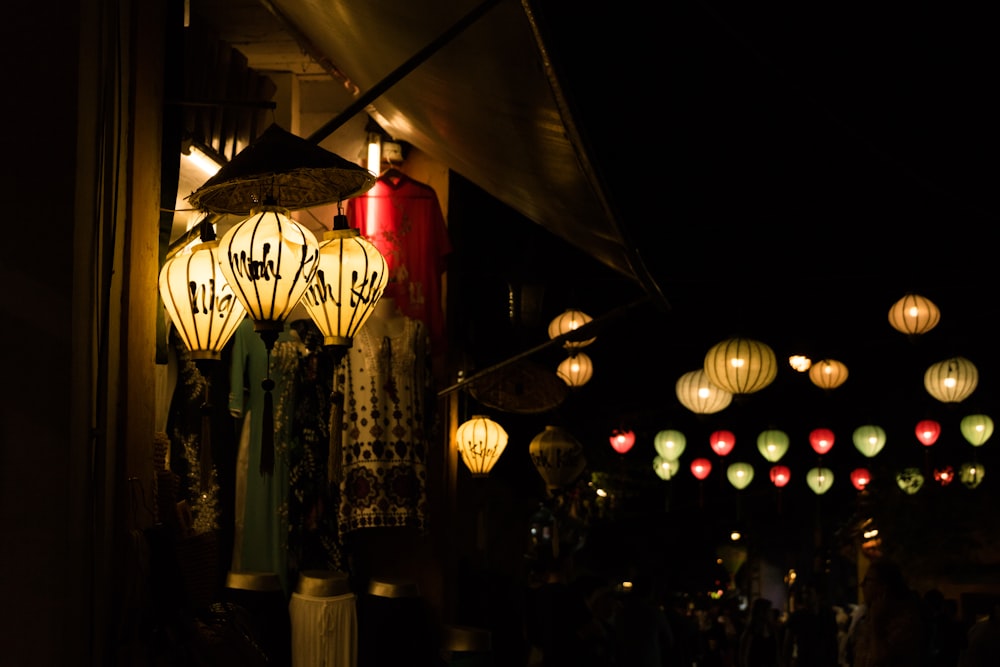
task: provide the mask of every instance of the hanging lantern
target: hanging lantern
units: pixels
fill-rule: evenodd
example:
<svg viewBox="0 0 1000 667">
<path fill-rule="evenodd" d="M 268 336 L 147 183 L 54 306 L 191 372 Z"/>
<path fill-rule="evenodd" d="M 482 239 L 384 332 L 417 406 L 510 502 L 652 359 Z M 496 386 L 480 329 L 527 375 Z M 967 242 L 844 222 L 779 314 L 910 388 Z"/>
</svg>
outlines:
<svg viewBox="0 0 1000 667">
<path fill-rule="evenodd" d="M 816 467 L 809 470 L 806 475 L 806 482 L 810 489 L 817 495 L 825 494 L 832 486 L 834 479 L 834 475 L 832 469 L 821 467 Z"/>
<path fill-rule="evenodd" d="M 788 435 L 783 431 L 775 429 L 768 429 L 760 433 L 757 439 L 758 449 L 763 457 L 769 462 L 774 463 L 780 460 L 788 450 L 790 442 Z"/>
<path fill-rule="evenodd" d="M 610 433 L 612 437 L 608 438 L 611 442 L 611 448 L 620 454 L 623 454 L 630 450 L 635 443 L 635 432 L 616 429 Z"/>
<path fill-rule="evenodd" d="M 869 484 L 871 480 L 871 475 L 869 470 L 865 468 L 857 468 L 851 472 L 850 479 L 853 486 L 859 491 L 863 491 Z"/>
<path fill-rule="evenodd" d="M 829 452 L 834 444 L 834 434 L 830 429 L 822 428 L 818 428 L 810 432 L 809 439 L 811 445 L 815 452 L 821 456 Z"/>
<path fill-rule="evenodd" d="M 733 394 L 749 394 L 757 392 L 771 384 L 777 375 L 776 357 L 772 349 L 764 343 L 751 339 L 736 337 L 722 341 L 710 348 L 705 357 L 704 368 L 709 380 L 717 386 Z"/>
<path fill-rule="evenodd" d="M 752 481 L 754 476 L 754 470 L 751 464 L 744 462 L 736 462 L 728 466 L 727 471 L 727 477 L 730 484 L 739 490 L 745 489 Z"/>
<path fill-rule="evenodd" d="M 508 441 L 508 434 L 498 423 L 484 416 L 474 416 L 459 426 L 456 432 L 456 442 L 463 461 L 474 477 L 484 477 L 488 475 L 504 450 Z"/>
<path fill-rule="evenodd" d="M 715 453 L 722 457 L 727 456 L 732 450 L 735 444 L 735 438 L 734 434 L 727 430 L 718 430 L 711 434 L 709 440 L 711 447 Z"/>
<path fill-rule="evenodd" d="M 936 399 L 945 403 L 958 403 L 969 397 L 978 385 L 978 371 L 974 364 L 966 358 L 958 356 L 932 364 L 926 371 L 924 377 L 924 385 L 929 394 Z"/>
<path fill-rule="evenodd" d="M 974 489 L 978 487 L 981 483 L 985 474 L 985 469 L 983 465 L 979 463 L 965 463 L 960 467 L 959 476 L 960 480 L 967 488 Z"/>
<path fill-rule="evenodd" d="M 853 442 L 857 450 L 867 457 L 872 458 L 878 454 L 883 448 L 886 442 L 886 432 L 880 426 L 874 425 L 864 425 L 855 429 L 853 433 Z"/>
<path fill-rule="evenodd" d="M 898 301 L 893 304 L 888 313 L 888 321 L 893 328 L 901 332 L 912 336 L 923 334 L 935 327 L 940 319 L 940 311 L 934 303 L 925 297 L 912 293 L 906 295 Z"/>
<path fill-rule="evenodd" d="M 936 468 L 933 473 L 934 480 L 943 487 L 949 485 L 955 478 L 954 469 L 950 466 L 946 466 L 942 468 Z"/>
<path fill-rule="evenodd" d="M 678 399 L 685 408 L 697 414 L 713 414 L 721 411 L 732 403 L 733 394 L 717 386 L 711 382 L 703 368 L 683 374 L 676 382 L 675 391 Z"/>
<path fill-rule="evenodd" d="M 915 429 L 917 439 L 926 447 L 929 447 L 937 441 L 941 431 L 941 425 L 938 421 L 928 419 L 918 422 Z"/>
<path fill-rule="evenodd" d="M 983 414 L 966 415 L 960 422 L 960 430 L 964 438 L 973 446 L 978 447 L 986 443 L 992 435 L 994 428 L 993 420 L 987 415 Z"/>
<path fill-rule="evenodd" d="M 791 355 L 788 360 L 791 367 L 796 371 L 802 373 L 807 372 L 810 368 L 812 364 L 812 360 L 808 356 L 796 354 L 797 355 Z"/>
<path fill-rule="evenodd" d="M 570 334 L 592 322 L 592 317 L 578 310 L 568 309 L 551 321 L 547 330 L 549 338 L 553 339 Z M 597 338 L 581 339 L 577 337 L 569 336 L 562 345 L 568 350 L 573 350 L 588 346 L 594 342 Z"/>
<path fill-rule="evenodd" d="M 808 372 L 809 379 L 816 386 L 826 390 L 832 390 L 842 385 L 848 378 L 848 370 L 846 365 L 838 360 L 830 359 L 824 359 L 813 364 Z"/>
<path fill-rule="evenodd" d="M 676 430 L 668 429 L 659 431 L 654 437 L 654 447 L 657 453 L 662 457 L 669 460 L 679 460 L 686 447 L 686 438 L 682 432 Z"/>
<path fill-rule="evenodd" d="M 675 459 L 669 459 L 658 455 L 653 458 L 653 467 L 654 471 L 660 479 L 667 481 L 671 480 L 677 474 L 680 469 L 680 463 Z"/>
<path fill-rule="evenodd" d="M 690 469 L 694 477 L 699 480 L 702 481 L 707 478 L 711 471 L 712 465 L 709 459 L 703 458 L 697 458 L 692 461 L 690 465 Z"/>
<path fill-rule="evenodd" d="M 559 427 L 549 425 L 532 439 L 528 448 L 530 459 L 549 490 L 562 488 L 573 482 L 585 470 L 586 464 L 583 445 L 567 431 Z"/>
<path fill-rule="evenodd" d="M 559 364 L 557 368 L 557 376 L 565 382 L 569 387 L 579 387 L 584 385 L 592 378 L 593 372 L 593 364 L 591 358 L 587 355 L 581 352 L 572 351 L 570 355 Z"/>
<path fill-rule="evenodd" d="M 222 350 L 233 335 L 246 315 L 246 309 L 236 297 L 225 277 L 218 262 L 218 241 L 210 240 L 199 244 L 189 252 L 175 255 L 164 263 L 158 278 L 160 296 L 180 338 L 191 354 L 192 359 L 220 359 Z"/>
<path fill-rule="evenodd" d="M 909 495 L 917 493 L 922 487 L 925 480 L 919 468 L 913 467 L 909 467 L 899 471 L 896 475 L 896 481 L 899 488 Z"/>
<path fill-rule="evenodd" d="M 315 278 L 309 285 L 302 298 L 306 310 L 324 337 L 324 346 L 338 346 L 342 352 L 352 346 L 353 338 L 361 326 L 367 321 L 384 291 L 388 280 L 387 262 L 375 245 L 360 235 L 359 230 L 349 227 L 346 215 L 338 214 L 334 218 L 333 228 L 325 232 L 319 248 L 319 263 Z"/>
<path fill-rule="evenodd" d="M 772 483 L 778 488 L 782 488 L 787 485 L 790 480 L 791 472 L 787 466 L 781 465 L 775 465 L 770 470 L 769 476 Z"/>
</svg>

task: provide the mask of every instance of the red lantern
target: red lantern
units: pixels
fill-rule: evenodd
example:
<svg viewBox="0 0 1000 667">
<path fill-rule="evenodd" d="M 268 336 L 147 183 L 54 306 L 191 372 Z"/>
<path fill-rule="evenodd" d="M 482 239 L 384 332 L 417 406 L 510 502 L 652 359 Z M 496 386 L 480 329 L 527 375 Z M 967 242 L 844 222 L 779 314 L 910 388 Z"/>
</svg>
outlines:
<svg viewBox="0 0 1000 667">
<path fill-rule="evenodd" d="M 946 466 L 940 469 L 935 469 L 933 474 L 934 480 L 944 487 L 951 483 L 956 478 L 952 466 Z"/>
<path fill-rule="evenodd" d="M 917 423 L 915 431 L 917 439 L 925 446 L 929 447 L 937 441 L 941 431 L 941 426 L 939 422 L 932 420 L 923 420 Z"/>
<path fill-rule="evenodd" d="M 853 486 L 859 491 L 864 490 L 871 481 L 871 475 L 868 469 L 862 468 L 858 468 L 851 472 L 850 477 Z"/>
<path fill-rule="evenodd" d="M 719 430 L 712 433 L 710 437 L 710 446 L 719 456 L 723 457 L 729 454 L 733 449 L 735 442 L 735 438 L 734 434 L 726 430 Z"/>
<path fill-rule="evenodd" d="M 832 447 L 834 443 L 834 434 L 830 429 L 820 428 L 812 431 L 809 436 L 810 443 L 813 449 L 820 455 L 826 454 Z"/>
<path fill-rule="evenodd" d="M 770 479 L 776 487 L 781 488 L 787 485 L 790 480 L 791 471 L 787 466 L 781 465 L 774 465 L 770 471 Z"/>
<path fill-rule="evenodd" d="M 614 430 L 610 438 L 610 443 L 613 449 L 620 454 L 624 454 L 632 448 L 635 442 L 635 435 L 633 431 L 629 430 Z"/>
<path fill-rule="evenodd" d="M 697 458 L 692 461 L 690 467 L 692 474 L 699 480 L 705 480 L 710 473 L 712 466 L 711 462 L 705 458 Z"/>
</svg>

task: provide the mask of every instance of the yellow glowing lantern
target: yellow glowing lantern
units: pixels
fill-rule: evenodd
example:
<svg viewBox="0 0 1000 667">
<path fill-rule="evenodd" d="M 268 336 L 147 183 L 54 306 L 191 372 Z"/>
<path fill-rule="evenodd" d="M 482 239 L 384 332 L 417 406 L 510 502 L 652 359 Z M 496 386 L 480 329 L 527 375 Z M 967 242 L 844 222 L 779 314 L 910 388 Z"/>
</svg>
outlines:
<svg viewBox="0 0 1000 667">
<path fill-rule="evenodd" d="M 572 482 L 582 473 L 586 466 L 583 445 L 567 431 L 557 426 L 549 425 L 534 437 L 529 444 L 528 451 L 530 459 L 549 490 L 555 490 L 566 486 Z"/>
<path fill-rule="evenodd" d="M 591 358 L 582 352 L 574 351 L 557 366 L 557 376 L 565 382 L 569 387 L 579 387 L 589 382 L 593 375 L 593 364 Z"/>
<path fill-rule="evenodd" d="M 975 365 L 969 360 L 961 356 L 957 356 L 931 365 L 926 371 L 924 377 L 924 385 L 929 394 L 936 399 L 945 403 L 957 403 L 966 399 L 976 388 L 978 384 L 978 371 Z"/>
<path fill-rule="evenodd" d="M 935 327 L 940 319 L 940 310 L 932 301 L 920 295 L 909 293 L 893 304 L 888 313 L 888 321 L 893 328 L 908 335 L 919 335 L 925 333 Z"/>
<path fill-rule="evenodd" d="M 568 350 L 578 349 L 592 344 L 597 339 L 593 337 L 584 339 L 572 335 L 575 331 L 592 322 L 592 317 L 581 311 L 573 309 L 567 309 L 551 321 L 548 327 L 547 332 L 550 339 L 554 339 L 560 336 L 568 336 L 562 346 Z"/>
<path fill-rule="evenodd" d="M 713 414 L 721 411 L 730 405 L 733 397 L 732 393 L 723 389 L 711 382 L 703 369 L 699 369 L 684 374 L 676 381 L 675 390 L 678 399 L 685 408 L 697 414 Z"/>
<path fill-rule="evenodd" d="M 818 387 L 828 390 L 834 389 L 842 385 L 848 378 L 848 367 L 843 363 L 834 359 L 824 359 L 813 364 L 808 372 L 808 376 L 811 382 Z"/>
<path fill-rule="evenodd" d="M 959 476 L 960 480 L 967 488 L 974 489 L 980 485 L 985 474 L 985 467 L 979 463 L 965 463 L 960 467 Z"/>
<path fill-rule="evenodd" d="M 756 340 L 739 337 L 735 337 L 720 342 L 710 348 L 705 357 L 704 370 L 711 382 L 717 386 L 733 394 L 750 394 L 761 390 L 772 383 L 777 373 L 777 364 L 774 351 L 766 344 Z"/>
<path fill-rule="evenodd" d="M 459 426 L 456 432 L 456 442 L 463 461 L 474 477 L 484 477 L 488 475 L 503 452 L 508 442 L 508 434 L 498 423 L 484 416 L 475 416 Z"/>
</svg>

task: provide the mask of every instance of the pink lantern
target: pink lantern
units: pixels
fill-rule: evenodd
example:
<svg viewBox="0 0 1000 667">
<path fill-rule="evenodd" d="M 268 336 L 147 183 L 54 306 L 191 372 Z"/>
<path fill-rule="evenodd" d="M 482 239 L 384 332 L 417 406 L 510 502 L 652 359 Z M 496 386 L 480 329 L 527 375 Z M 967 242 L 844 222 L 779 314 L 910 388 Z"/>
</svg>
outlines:
<svg viewBox="0 0 1000 667">
<path fill-rule="evenodd" d="M 710 436 L 710 446 L 719 456 L 723 457 L 729 454 L 733 449 L 735 442 L 735 438 L 734 434 L 726 430 L 719 430 L 714 432 Z"/>
<path fill-rule="evenodd" d="M 776 487 L 781 488 L 787 485 L 790 480 L 791 471 L 787 466 L 781 465 L 775 465 L 770 470 L 770 479 Z"/>
<path fill-rule="evenodd" d="M 612 432 L 610 439 L 610 443 L 613 449 L 620 454 L 625 454 L 632 448 L 635 442 L 635 435 L 633 431 L 629 430 L 616 430 Z"/>
<path fill-rule="evenodd" d="M 812 431 L 809 436 L 810 443 L 813 449 L 821 456 L 827 453 L 832 447 L 834 443 L 834 434 L 830 429 L 820 428 Z"/>
<path fill-rule="evenodd" d="M 868 469 L 862 468 L 858 468 L 851 472 L 850 477 L 853 486 L 859 491 L 863 491 L 871 481 L 871 475 Z"/>
<path fill-rule="evenodd" d="M 937 441 L 941 431 L 941 426 L 939 422 L 930 419 L 918 422 L 915 429 L 917 439 L 925 446 L 929 447 Z"/>
<path fill-rule="evenodd" d="M 712 466 L 711 462 L 705 458 L 697 458 L 692 461 L 690 467 L 692 474 L 699 480 L 705 480 L 710 473 Z"/>
</svg>

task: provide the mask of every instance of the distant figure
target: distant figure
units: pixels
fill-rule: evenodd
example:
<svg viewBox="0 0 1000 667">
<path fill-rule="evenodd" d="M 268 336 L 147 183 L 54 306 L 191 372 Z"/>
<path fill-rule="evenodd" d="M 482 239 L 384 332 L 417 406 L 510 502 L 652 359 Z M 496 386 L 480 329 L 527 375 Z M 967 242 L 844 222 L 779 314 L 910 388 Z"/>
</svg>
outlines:
<svg viewBox="0 0 1000 667">
<path fill-rule="evenodd" d="M 995 667 L 1000 664 L 1000 599 L 992 605 L 990 614 L 986 617 L 975 622 L 969 629 L 967 633 L 967 644 L 961 655 L 959 662 L 959 667 Z"/>
<path fill-rule="evenodd" d="M 839 644 L 838 637 L 839 630 L 835 613 L 832 607 L 822 601 L 817 590 L 811 585 L 805 584 L 792 595 L 794 606 L 786 624 L 782 651 L 785 664 L 791 667 L 838 667 Z"/>
<path fill-rule="evenodd" d="M 778 629 L 771 600 L 764 598 L 758 598 L 752 603 L 748 622 L 739 640 L 738 667 L 780 667 L 780 647 Z"/>
<path fill-rule="evenodd" d="M 923 600 L 928 626 L 929 647 L 926 663 L 927 667 L 956 667 L 960 654 L 966 643 L 966 627 L 958 618 L 957 602 L 953 599 L 946 598 L 939 589 L 931 588 L 924 593 Z"/>
<path fill-rule="evenodd" d="M 857 624 L 852 667 L 887 667 L 920 666 L 926 658 L 928 646 L 926 625 L 920 596 L 909 588 L 898 565 L 887 559 L 872 561 L 862 583 L 862 591 L 867 611 Z"/>
</svg>

